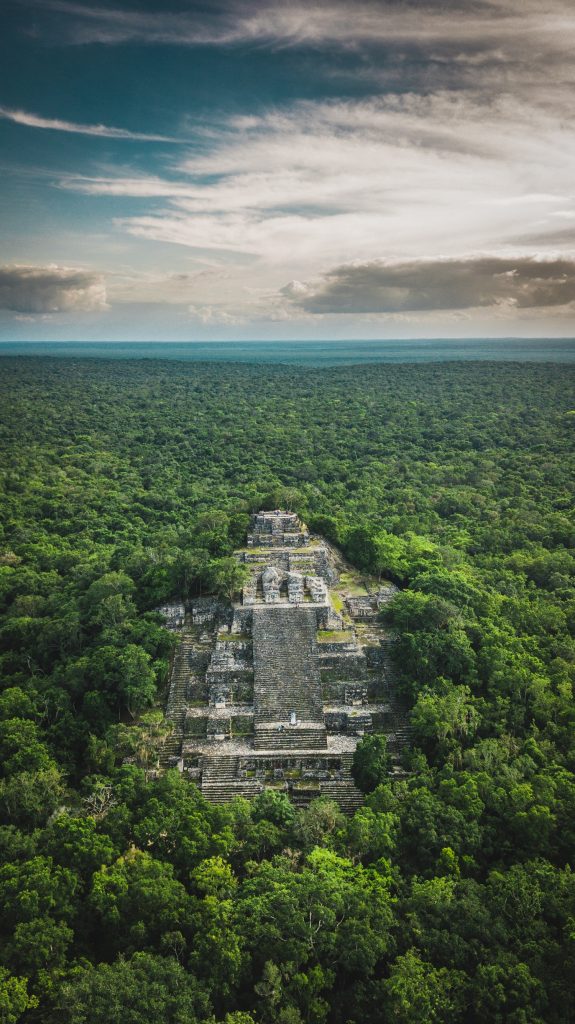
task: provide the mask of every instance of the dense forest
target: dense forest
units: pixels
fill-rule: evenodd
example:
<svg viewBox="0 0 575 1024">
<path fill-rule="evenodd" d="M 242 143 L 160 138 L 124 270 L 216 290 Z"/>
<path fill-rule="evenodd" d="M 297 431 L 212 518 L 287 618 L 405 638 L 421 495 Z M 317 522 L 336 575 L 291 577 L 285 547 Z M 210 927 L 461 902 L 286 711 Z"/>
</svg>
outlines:
<svg viewBox="0 0 575 1024">
<path fill-rule="evenodd" d="M 3 1024 L 414 1024 L 566 1024 L 575 1018 L 575 715 L 575 559 L 573 553 L 574 369 L 550 364 L 457 363 L 309 369 L 210 363 L 4 358 L 1 365 L 2 527 L 1 541 L 0 1020 Z M 243 539 L 250 511 L 280 505 L 293 508 L 359 568 L 392 580 L 401 588 L 385 615 L 397 632 L 396 670 L 411 704 L 414 746 L 405 759 L 405 778 L 391 779 L 380 743 L 365 741 L 356 768 L 367 798 L 351 818 L 324 799 L 298 811 L 281 793 L 214 807 L 174 771 L 153 777 L 154 750 L 166 729 L 161 714 L 173 640 L 155 609 L 169 597 L 234 590 L 233 550 Z"/>
</svg>

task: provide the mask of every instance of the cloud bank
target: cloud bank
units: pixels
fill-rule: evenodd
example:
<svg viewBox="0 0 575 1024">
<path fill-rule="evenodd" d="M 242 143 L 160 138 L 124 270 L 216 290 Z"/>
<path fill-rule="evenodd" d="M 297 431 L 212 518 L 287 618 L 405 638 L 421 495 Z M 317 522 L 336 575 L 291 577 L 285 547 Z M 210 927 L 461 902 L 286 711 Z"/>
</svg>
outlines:
<svg viewBox="0 0 575 1024">
<path fill-rule="evenodd" d="M 0 309 L 26 314 L 41 314 L 100 311 L 106 309 L 106 290 L 102 276 L 91 272 L 56 266 L 16 266 L 0 266 Z"/>
<path fill-rule="evenodd" d="M 330 314 L 356 314 L 459 310 L 506 305 L 522 309 L 564 306 L 575 302 L 575 261 L 566 259 L 544 260 L 521 257 L 516 259 L 488 257 L 461 259 L 426 259 L 406 261 L 388 261 L 383 259 L 366 262 L 355 262 L 334 268 L 316 282 L 293 281 L 282 289 L 282 294 L 307 313 Z"/>
</svg>

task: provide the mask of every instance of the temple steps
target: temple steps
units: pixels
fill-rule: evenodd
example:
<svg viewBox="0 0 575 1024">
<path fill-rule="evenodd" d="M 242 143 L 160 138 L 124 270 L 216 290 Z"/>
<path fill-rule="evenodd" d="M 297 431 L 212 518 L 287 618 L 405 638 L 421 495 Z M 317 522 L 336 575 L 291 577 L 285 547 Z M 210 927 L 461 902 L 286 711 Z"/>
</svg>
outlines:
<svg viewBox="0 0 575 1024">
<path fill-rule="evenodd" d="M 166 717 L 172 727 L 172 733 L 161 746 L 159 753 L 160 767 L 170 767 L 180 755 L 186 706 L 186 688 L 190 672 L 189 665 L 189 656 L 193 649 L 192 640 L 184 635 L 174 653 L 170 678 L 170 687 L 166 710 Z"/>
<path fill-rule="evenodd" d="M 327 748 L 327 732 L 324 724 L 318 725 L 314 724 L 309 728 L 288 727 L 279 732 L 277 725 L 270 724 L 256 726 L 254 732 L 254 749 L 259 750 L 322 750 Z"/>
<path fill-rule="evenodd" d="M 180 757 L 182 741 L 180 737 L 172 735 L 162 744 L 159 753 L 159 763 L 162 768 L 172 767 L 175 760 Z"/>
<path fill-rule="evenodd" d="M 392 691 L 389 702 L 392 726 L 392 730 L 396 736 L 401 738 L 408 746 L 412 738 L 413 730 L 411 724 L 409 707 L 407 701 L 401 696 Z"/>
<path fill-rule="evenodd" d="M 394 757 L 398 757 L 412 744 L 413 730 L 411 725 L 409 704 L 406 699 L 398 690 L 395 678 L 395 668 L 393 662 L 393 649 L 397 641 L 395 635 L 381 637 L 380 642 L 380 647 L 382 655 L 382 665 L 387 683 L 391 723 L 388 744 L 390 752 Z"/>
<path fill-rule="evenodd" d="M 193 638 L 184 634 L 174 653 L 170 678 L 170 688 L 166 710 L 166 716 L 173 721 L 178 717 L 179 713 L 185 709 L 186 701 L 186 689 L 188 681 L 192 673 L 193 660 L 197 655 Z"/>
<path fill-rule="evenodd" d="M 239 797 L 249 799 L 257 795 L 262 789 L 261 783 L 255 782 L 245 782 L 243 780 L 235 783 L 211 784 L 206 784 L 202 782 L 202 793 L 207 800 L 212 803 L 227 803 Z"/>
<path fill-rule="evenodd" d="M 322 794 L 338 803 L 340 809 L 346 813 L 353 813 L 363 802 L 364 796 L 356 786 L 351 775 L 351 770 L 354 756 L 353 752 L 346 752 L 341 754 L 341 765 L 344 776 L 344 781 L 322 782 Z"/>
<path fill-rule="evenodd" d="M 412 738 L 411 732 L 407 730 L 396 730 L 387 735 L 387 746 L 391 755 L 401 755 L 405 750 L 411 746 Z"/>
<path fill-rule="evenodd" d="M 290 799 L 295 806 L 299 808 L 303 808 L 308 807 L 312 800 L 316 799 L 321 795 L 321 791 L 315 787 L 311 786 L 307 788 L 292 788 L 290 792 Z"/>
<path fill-rule="evenodd" d="M 321 796 L 325 797 L 332 800 L 338 804 L 341 810 L 347 813 L 352 813 L 362 805 L 364 797 L 360 790 L 351 782 L 323 782 L 321 788 Z"/>
<path fill-rule="evenodd" d="M 222 755 L 215 757 L 203 757 L 200 763 L 202 774 L 201 787 L 203 795 L 211 802 L 218 803 L 225 803 L 239 796 L 248 798 L 257 795 L 261 790 L 261 784 L 255 780 L 246 780 L 238 777 L 240 757 L 232 755 Z"/>
<path fill-rule="evenodd" d="M 300 721 L 318 724 L 318 728 L 323 727 L 323 709 L 316 637 L 317 623 L 315 609 L 265 606 L 253 609 L 254 699 L 256 734 L 259 726 L 269 723 L 288 723 L 290 714 L 294 711 Z"/>
<path fill-rule="evenodd" d="M 232 755 L 221 755 L 216 757 L 203 757 L 200 764 L 202 772 L 202 785 L 219 784 L 238 779 L 239 757 Z"/>
</svg>

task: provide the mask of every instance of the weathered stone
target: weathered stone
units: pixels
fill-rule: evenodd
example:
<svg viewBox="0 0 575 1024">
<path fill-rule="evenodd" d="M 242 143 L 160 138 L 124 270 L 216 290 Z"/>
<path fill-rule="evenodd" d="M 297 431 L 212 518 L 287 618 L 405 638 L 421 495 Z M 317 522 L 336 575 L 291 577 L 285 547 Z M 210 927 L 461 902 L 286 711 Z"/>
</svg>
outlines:
<svg viewBox="0 0 575 1024">
<path fill-rule="evenodd" d="M 288 598 L 290 603 L 295 604 L 302 603 L 304 599 L 304 579 L 301 573 L 294 571 L 289 571 L 287 574 L 287 578 Z"/>
<path fill-rule="evenodd" d="M 295 513 L 276 510 L 272 512 L 261 512 L 253 516 L 247 540 L 248 547 L 292 547 L 305 545 L 308 541 L 308 535 Z"/>
<path fill-rule="evenodd" d="M 165 627 L 171 631 L 178 632 L 183 628 L 185 619 L 185 607 L 183 603 L 174 603 L 161 606 L 157 610 L 166 620 Z"/>
<path fill-rule="evenodd" d="M 327 589 L 325 582 L 320 577 L 312 576 L 306 576 L 305 584 L 310 594 L 312 601 L 319 604 L 327 604 L 328 600 Z"/>
<path fill-rule="evenodd" d="M 356 619 L 368 620 L 376 618 L 378 613 L 378 602 L 375 596 L 366 595 L 364 596 L 348 596 L 346 599 L 346 605 L 351 616 Z"/>
<path fill-rule="evenodd" d="M 265 603 L 279 603 L 280 599 L 279 587 L 281 578 L 278 570 L 273 566 L 267 566 L 264 570 L 261 576 L 261 580 L 263 592 L 263 596 Z"/>
</svg>

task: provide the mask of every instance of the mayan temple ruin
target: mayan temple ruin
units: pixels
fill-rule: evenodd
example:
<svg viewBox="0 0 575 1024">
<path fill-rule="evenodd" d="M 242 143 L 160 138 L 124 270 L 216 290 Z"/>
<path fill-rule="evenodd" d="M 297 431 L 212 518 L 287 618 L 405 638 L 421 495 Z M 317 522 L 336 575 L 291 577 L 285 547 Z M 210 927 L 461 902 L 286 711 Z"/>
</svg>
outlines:
<svg viewBox="0 0 575 1024">
<path fill-rule="evenodd" d="M 162 752 L 162 767 L 177 766 L 211 801 L 227 801 L 236 796 L 252 797 L 269 786 L 286 792 L 297 805 L 305 805 L 320 794 L 335 799 L 344 810 L 353 810 L 363 799 L 352 781 L 351 768 L 355 747 L 365 732 L 386 732 L 390 751 L 396 762 L 408 735 L 406 710 L 395 692 L 388 650 L 393 641 L 378 621 L 379 608 L 394 595 L 393 585 L 370 587 L 346 573 L 339 554 L 320 538 L 310 535 L 295 513 L 276 510 L 253 515 L 245 547 L 234 554 L 251 572 L 238 603 L 202 597 L 163 610 L 180 637 L 173 661 L 167 710 L 173 731 Z"/>
</svg>

